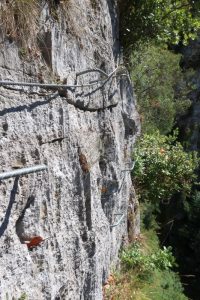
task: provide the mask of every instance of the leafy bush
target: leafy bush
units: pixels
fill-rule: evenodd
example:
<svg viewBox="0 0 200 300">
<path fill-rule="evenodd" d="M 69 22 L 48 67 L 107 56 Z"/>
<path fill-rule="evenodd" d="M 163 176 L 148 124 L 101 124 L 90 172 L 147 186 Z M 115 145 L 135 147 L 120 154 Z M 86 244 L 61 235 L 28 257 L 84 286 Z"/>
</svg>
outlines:
<svg viewBox="0 0 200 300">
<path fill-rule="evenodd" d="M 194 172 L 198 165 L 199 161 L 195 152 L 188 153 L 184 151 L 183 147 L 180 143 L 176 141 L 178 132 L 174 132 L 174 135 L 167 136 L 161 135 L 158 131 L 150 135 L 146 134 L 141 138 L 134 153 L 135 166 L 133 176 L 136 186 L 138 190 L 140 199 L 144 201 L 149 201 L 153 203 L 159 203 L 159 201 L 168 201 L 175 192 L 181 191 L 186 194 L 190 193 L 192 183 L 193 183 L 196 178 Z"/>
<path fill-rule="evenodd" d="M 128 269 L 137 267 L 140 271 L 145 272 L 151 272 L 156 269 L 163 270 L 167 270 L 172 267 L 175 263 L 174 257 L 173 256 L 171 252 L 171 247 L 167 248 L 165 247 L 153 253 L 149 254 L 144 254 L 141 249 L 141 245 L 138 243 L 134 243 L 131 248 L 123 250 L 122 254 L 121 255 L 122 264 Z"/>
<path fill-rule="evenodd" d="M 179 65 L 180 55 L 175 54 L 164 47 L 154 45 L 153 43 L 149 44 L 144 43 L 140 43 L 136 50 L 133 51 L 131 57 L 131 74 L 135 87 L 138 103 L 138 107 L 141 117 L 143 133 L 152 133 L 158 128 L 162 134 L 170 132 L 174 124 L 175 116 L 184 114 L 187 110 L 191 103 L 187 96 L 187 94 L 194 88 L 190 83 L 190 78 L 193 73 L 188 69 L 187 72 L 183 73 Z"/>
</svg>

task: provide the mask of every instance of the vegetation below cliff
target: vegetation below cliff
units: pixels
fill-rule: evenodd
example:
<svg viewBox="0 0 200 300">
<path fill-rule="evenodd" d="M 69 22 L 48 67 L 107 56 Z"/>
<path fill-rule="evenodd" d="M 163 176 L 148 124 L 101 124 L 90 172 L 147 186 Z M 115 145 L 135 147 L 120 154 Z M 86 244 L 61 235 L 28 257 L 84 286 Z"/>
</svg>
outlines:
<svg viewBox="0 0 200 300">
<path fill-rule="evenodd" d="M 143 233 L 141 239 L 147 239 L 147 243 L 153 240 L 152 235 L 158 234 L 160 243 L 157 239 L 157 253 L 161 253 L 165 244 L 175 246 L 172 251 L 180 265 L 173 266 L 173 270 L 181 270 L 181 280 L 191 276 L 188 272 L 192 264 L 194 269 L 195 262 L 191 263 L 192 258 L 189 249 L 195 249 L 196 256 L 198 252 L 197 241 L 189 239 L 190 231 L 189 226 L 193 227 L 196 223 L 195 233 L 199 233 L 197 222 L 197 214 L 199 210 L 199 192 L 195 191 L 198 179 L 196 172 L 199 164 L 198 153 L 185 148 L 178 140 L 180 137 L 177 129 L 179 119 L 183 120 L 192 105 L 191 96 L 197 88 L 194 78 L 194 68 L 181 69 L 180 64 L 182 57 L 172 50 L 187 44 L 189 40 L 197 37 L 196 33 L 200 27 L 199 12 L 199 5 L 197 1 L 139 1 L 129 0 L 126 5 L 121 2 L 121 16 L 127 16 L 122 20 L 121 33 L 121 39 L 124 44 L 130 70 L 135 87 L 142 124 L 142 133 L 134 155 L 135 165 L 133 172 L 133 179 L 142 209 Z M 171 271 L 152 267 L 150 279 L 145 276 L 141 276 L 144 262 L 140 261 L 139 268 L 137 264 L 138 257 L 133 250 L 125 250 L 131 251 L 132 267 L 130 271 L 123 267 L 121 275 L 122 283 L 116 283 L 116 299 L 122 299 L 125 293 L 125 299 L 186 299 L 180 286 L 180 279 Z M 190 285 L 187 289 L 187 295 L 198 299 L 198 293 L 192 293 Z M 137 241 L 133 241 L 133 249 L 137 245 Z M 122 254 L 122 266 L 124 266 L 124 258 Z M 183 224 L 187 218 L 187 227 Z M 144 244 L 141 251 L 145 251 Z M 151 252 L 154 246 L 150 245 Z M 166 285 L 162 283 L 163 277 Z"/>
<path fill-rule="evenodd" d="M 104 287 L 105 293 L 105 300 L 110 299 L 127 300 L 131 299 L 140 300 L 154 299 L 159 300 L 166 300 L 171 299 L 184 300 L 188 299 L 184 296 L 182 287 L 178 275 L 170 270 L 175 263 L 175 261 L 170 248 L 160 248 L 158 238 L 154 230 L 144 230 L 142 237 L 134 241 L 134 243 L 121 253 L 122 268 L 120 272 L 113 275 Z"/>
</svg>

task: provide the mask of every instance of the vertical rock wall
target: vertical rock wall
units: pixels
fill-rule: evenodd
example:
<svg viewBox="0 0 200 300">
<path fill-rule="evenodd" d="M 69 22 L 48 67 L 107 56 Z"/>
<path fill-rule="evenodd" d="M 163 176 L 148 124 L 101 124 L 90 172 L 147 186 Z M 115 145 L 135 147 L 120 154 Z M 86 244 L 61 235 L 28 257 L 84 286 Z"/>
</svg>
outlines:
<svg viewBox="0 0 200 300">
<path fill-rule="evenodd" d="M 130 197 L 132 216 L 134 211 L 134 200 L 130 174 L 128 170 L 131 165 L 131 154 L 139 126 L 132 88 L 127 77 L 117 73 L 100 88 L 95 85 L 69 89 L 65 91 L 50 90 L 35 87 L 11 86 L 0 87 L 0 172 L 41 164 L 46 164 L 49 170 L 0 181 L 0 299 L 17 299 L 25 293 L 29 300 L 50 299 L 102 299 L 102 286 L 110 271 L 117 265 L 119 248 L 127 236 L 127 223 L 128 205 Z M 114 1 L 71 0 L 65 13 L 58 7 L 56 8 L 57 18 L 53 18 L 46 3 L 41 12 L 41 24 L 39 36 L 39 48 L 31 58 L 21 56 L 21 50 L 15 43 L 5 39 L 0 47 L 0 80 L 7 80 L 29 82 L 64 82 L 69 85 L 80 85 L 105 78 L 98 72 L 79 74 L 82 70 L 98 68 L 109 74 L 117 67 L 118 42 L 117 37 L 117 8 Z M 25 242 L 35 236 L 40 236 L 48 239 L 30 251 Z M 122 217 L 122 221 L 115 227 L 111 227 Z M 138 231 L 138 225 L 133 230 Z"/>
</svg>

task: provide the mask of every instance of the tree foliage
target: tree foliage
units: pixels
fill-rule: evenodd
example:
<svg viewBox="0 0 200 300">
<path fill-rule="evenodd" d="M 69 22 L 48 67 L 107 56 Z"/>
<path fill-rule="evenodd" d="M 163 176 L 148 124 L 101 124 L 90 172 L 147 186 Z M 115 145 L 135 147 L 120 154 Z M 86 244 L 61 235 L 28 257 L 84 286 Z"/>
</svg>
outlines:
<svg viewBox="0 0 200 300">
<path fill-rule="evenodd" d="M 175 192 L 183 191 L 186 195 L 190 193 L 191 187 L 196 178 L 194 171 L 198 164 L 198 159 L 196 153 L 192 152 L 188 153 L 184 151 L 183 147 L 180 143 L 176 141 L 177 136 L 177 132 L 170 136 L 160 135 L 158 131 L 151 135 L 145 134 L 140 140 L 134 154 L 134 158 L 136 162 L 134 172 L 134 180 L 139 193 L 140 199 L 144 201 L 149 201 L 153 203 L 158 203 L 161 201 L 166 201 L 170 199 Z"/>
<path fill-rule="evenodd" d="M 198 1 L 184 0 L 128 0 L 126 1 L 120 0 L 121 24 L 121 37 L 126 47 L 134 44 L 140 40 L 148 40 L 155 39 L 158 41 L 176 44 L 181 40 L 185 44 L 191 39 L 195 38 L 197 31 L 200 27 L 200 22 L 198 18 L 199 12 L 199 5 Z"/>
<path fill-rule="evenodd" d="M 158 128 L 162 134 L 169 132 L 173 126 L 175 117 L 184 113 L 190 105 L 190 101 L 187 97 L 188 92 L 192 90 L 192 86 L 189 82 L 189 70 L 184 74 L 179 66 L 180 56 L 175 54 L 164 47 L 158 46 L 152 43 L 151 44 L 141 43 L 139 47 L 132 52 L 131 59 L 131 75 L 133 80 L 138 101 L 138 106 L 141 116 L 143 132 L 152 133 Z"/>
</svg>

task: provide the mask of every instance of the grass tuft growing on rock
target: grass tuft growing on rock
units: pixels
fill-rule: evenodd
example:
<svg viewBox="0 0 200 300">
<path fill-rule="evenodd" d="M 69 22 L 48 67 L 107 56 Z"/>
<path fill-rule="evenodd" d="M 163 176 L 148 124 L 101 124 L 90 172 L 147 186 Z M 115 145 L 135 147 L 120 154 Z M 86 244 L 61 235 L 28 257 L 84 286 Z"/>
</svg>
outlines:
<svg viewBox="0 0 200 300">
<path fill-rule="evenodd" d="M 36 36 L 38 31 L 39 25 L 39 19 L 41 7 L 40 1 L 34 0 L 9 0 L 3 1 L 0 5 L 0 29 L 3 36 L 11 41 L 17 41 L 22 47 L 26 47 L 34 45 L 36 40 Z"/>
</svg>

